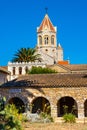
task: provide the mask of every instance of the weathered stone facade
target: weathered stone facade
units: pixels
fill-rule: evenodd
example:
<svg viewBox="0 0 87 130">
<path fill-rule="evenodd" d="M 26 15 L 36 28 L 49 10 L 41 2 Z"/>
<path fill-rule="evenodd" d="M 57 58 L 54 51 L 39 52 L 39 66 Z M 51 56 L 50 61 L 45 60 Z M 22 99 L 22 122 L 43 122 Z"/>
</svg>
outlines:
<svg viewBox="0 0 87 130">
<path fill-rule="evenodd" d="M 58 64 L 58 61 L 63 61 L 63 50 L 61 46 L 57 46 L 56 31 L 57 31 L 55 27 L 52 24 L 48 16 L 49 15 L 46 15 L 39 28 L 37 28 L 37 49 L 38 51 L 41 55 L 43 59 L 43 62 L 25 63 L 8 63 L 8 69 L 11 73 L 11 78 L 9 75 L 9 82 L 5 84 L 3 84 L 0 88 L 0 95 L 6 97 L 6 104 L 9 103 L 13 103 L 18 106 L 24 106 L 23 112 L 26 112 L 26 108 L 28 107 L 30 112 L 30 105 L 31 106 L 32 104 L 32 110 L 33 108 L 32 113 L 38 112 L 37 111 L 39 107 L 43 112 L 43 109 L 45 104 L 49 104 L 51 109 L 50 115 L 53 117 L 55 122 L 57 121 L 61 121 L 61 117 L 62 117 L 64 113 L 63 109 L 64 105 L 68 105 L 68 112 L 72 112 L 73 107 L 74 107 L 74 111 L 73 111 L 77 118 L 77 121 L 82 120 L 80 121 L 84 122 L 87 116 L 87 65 L 70 65 L 72 64 L 62 65 Z M 45 74 L 39 75 L 26 75 L 26 68 L 30 70 L 32 66 L 39 66 L 46 67 L 46 66 L 56 70 L 59 73 L 54 74 L 50 74 L 44 75 Z"/>
<path fill-rule="evenodd" d="M 55 79 L 58 83 L 55 87 L 55 82 L 53 86 L 48 86 L 48 83 L 49 75 L 47 75 L 48 79 L 46 79 L 47 81 L 48 82 L 44 81 L 43 75 L 42 77 L 40 74 L 40 76 L 42 80 L 43 85 L 41 86 L 40 84 L 41 84 L 38 80 L 38 85 L 40 85 L 40 86 L 37 86 L 35 83 L 35 87 L 33 83 L 29 86 L 27 83 L 27 81 L 25 86 L 23 85 L 24 80 L 22 79 L 15 81 L 16 84 L 15 85 L 13 80 L 13 82 L 10 83 L 12 84 L 7 83 L 7 88 L 4 84 L 0 89 L 0 95 L 5 96 L 7 100 L 6 99 L 6 103 L 10 103 L 8 102 L 12 99 L 14 100 L 16 98 L 17 98 L 23 101 L 24 105 L 26 106 L 28 104 L 33 104 L 36 99 L 38 104 L 34 107 L 38 108 L 37 107 L 38 105 L 39 103 L 40 105 L 40 100 L 37 99 L 40 98 L 45 99 L 49 102 L 51 109 L 51 115 L 54 119 L 55 123 L 57 121 L 62 121 L 60 117 L 62 117 L 61 113 L 61 109 L 63 109 L 63 105 L 68 103 L 69 107 L 72 107 L 70 106 L 75 105 L 77 107 L 76 109 L 77 123 L 80 119 L 83 123 L 87 116 L 87 84 L 86 86 L 87 81 L 86 77 L 82 76 L 79 80 L 78 78 L 79 76 L 78 74 L 76 75 L 71 74 L 71 78 L 69 79 L 70 75 L 69 77 L 66 73 L 64 76 L 64 78 L 63 79 L 61 75 L 61 74 L 55 74 L 55 75 L 57 78 Z M 65 80 L 66 85 L 62 83 L 58 87 L 58 85 L 61 80 L 62 81 Z M 82 84 L 81 85 L 81 81 L 79 85 L 78 81 L 81 80 L 82 80 Z M 31 78 L 30 77 L 29 80 L 29 84 L 31 80 Z M 77 82 L 75 84 L 75 78 Z M 83 83 L 83 79 L 85 81 L 85 83 Z M 47 86 L 44 86 L 45 82 Z M 44 100 L 41 100 L 41 104 L 43 101 Z M 61 76 L 61 78 L 58 79 L 59 76 L 60 77 Z M 61 103 L 63 104 L 61 107 Z M 54 76 L 53 74 L 52 78 Z M 74 77 L 76 76 L 77 78 Z M 35 79 L 34 77 L 34 79 L 33 82 Z M 67 82 L 66 80 L 67 77 Z M 26 81 L 28 80 L 27 78 Z M 63 99 L 62 101 L 60 100 Z M 58 75 L 58 77 L 56 76 Z M 73 76 L 73 80 L 72 78 Z M 84 79 L 82 78 L 86 78 Z M 60 81 L 58 81 L 59 79 Z"/>
<path fill-rule="evenodd" d="M 9 74 L 11 73 L 9 72 L 2 67 L 0 67 L 0 85 L 7 82 Z"/>
<path fill-rule="evenodd" d="M 83 119 L 83 122 L 85 117 L 84 113 L 85 109 L 84 111 L 84 104 L 87 99 L 87 89 L 83 87 L 79 88 L 81 87 L 77 88 L 79 87 L 75 88 L 74 87 L 70 88 L 42 88 L 42 89 L 44 93 L 44 94 L 41 92 L 37 90 L 39 89 L 25 88 L 24 87 L 22 88 L 20 93 L 16 92 L 17 93 L 10 93 L 10 89 L 4 88 L 5 89 L 0 89 L 0 94 L 6 97 L 7 101 L 8 104 L 8 102 L 11 98 L 16 97 L 20 98 L 24 103 L 25 104 L 29 103 L 27 102 L 32 103 L 33 101 L 33 100 L 39 97 L 43 97 L 47 99 L 50 103 L 51 109 L 51 114 L 55 121 L 55 118 L 57 121 L 58 115 L 58 104 L 59 100 L 63 97 L 67 97 L 65 96 L 71 97 L 76 101 L 78 109 L 78 117 L 79 119 Z M 31 93 L 33 93 L 32 97 L 31 94 Z M 16 88 L 19 89 L 21 88 Z"/>
</svg>

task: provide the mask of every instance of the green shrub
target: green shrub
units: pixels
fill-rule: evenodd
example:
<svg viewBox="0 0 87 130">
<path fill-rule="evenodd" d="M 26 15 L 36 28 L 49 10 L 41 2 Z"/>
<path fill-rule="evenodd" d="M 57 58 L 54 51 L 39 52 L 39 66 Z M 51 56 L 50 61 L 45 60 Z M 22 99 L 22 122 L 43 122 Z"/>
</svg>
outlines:
<svg viewBox="0 0 87 130">
<path fill-rule="evenodd" d="M 46 103 L 43 108 L 43 112 L 40 113 L 41 118 L 46 119 L 50 122 L 53 122 L 53 119 L 50 114 L 50 109 L 51 109 L 49 104 L 47 103 Z"/>
<path fill-rule="evenodd" d="M 5 128 L 4 124 L 0 124 L 0 130 L 5 130 Z"/>
<path fill-rule="evenodd" d="M 49 104 L 50 103 L 46 103 L 45 105 L 44 103 L 43 112 L 49 114 L 50 114 L 51 108 Z"/>
<path fill-rule="evenodd" d="M 64 119 L 65 123 L 75 123 L 76 122 L 76 118 L 75 115 L 74 115 L 71 113 L 66 113 L 63 117 L 63 121 Z"/>
<path fill-rule="evenodd" d="M 53 119 L 50 114 L 44 113 L 46 112 L 42 112 L 41 111 L 40 116 L 42 119 L 47 119 L 51 122 L 53 122 Z"/>
<path fill-rule="evenodd" d="M 22 125 L 21 125 L 23 118 L 22 114 L 20 114 L 18 113 L 18 109 L 16 109 L 16 106 L 12 104 L 8 104 L 5 108 L 4 110 L 5 112 L 5 121 L 6 119 L 5 129 L 9 129 L 22 130 Z"/>
<path fill-rule="evenodd" d="M 36 67 L 34 65 L 31 69 L 31 71 L 30 69 L 28 73 L 31 74 L 43 74 L 52 73 L 56 73 L 56 71 L 49 68 Z"/>
<path fill-rule="evenodd" d="M 63 105 L 64 114 L 67 114 L 68 112 L 68 106 L 67 105 Z"/>
<path fill-rule="evenodd" d="M 8 129 L 13 130 L 13 129 L 18 130 L 22 130 L 22 128 L 21 121 L 17 119 L 16 119 L 12 116 L 13 117 L 9 117 L 8 121 L 5 125 L 5 129 L 8 130 Z"/>
<path fill-rule="evenodd" d="M 22 127 L 23 115 L 18 113 L 18 110 L 17 110 L 15 105 L 11 104 L 13 105 L 9 104 L 5 106 L 4 110 L 0 112 L 1 116 L 2 114 L 4 118 L 3 119 L 3 126 L 1 123 L 1 127 L 4 128 L 1 130 L 23 130 Z"/>
</svg>

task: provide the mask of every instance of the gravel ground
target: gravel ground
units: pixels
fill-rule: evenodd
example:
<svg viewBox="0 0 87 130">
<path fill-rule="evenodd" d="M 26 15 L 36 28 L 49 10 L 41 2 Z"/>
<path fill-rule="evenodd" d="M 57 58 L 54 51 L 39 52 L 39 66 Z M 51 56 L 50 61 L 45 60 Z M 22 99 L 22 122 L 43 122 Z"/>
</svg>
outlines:
<svg viewBox="0 0 87 130">
<path fill-rule="evenodd" d="M 24 130 L 87 130 L 87 124 L 80 124 L 74 123 L 74 124 L 60 123 L 62 124 L 56 123 L 43 123 L 45 124 L 39 123 L 25 123 L 24 126 Z"/>
</svg>

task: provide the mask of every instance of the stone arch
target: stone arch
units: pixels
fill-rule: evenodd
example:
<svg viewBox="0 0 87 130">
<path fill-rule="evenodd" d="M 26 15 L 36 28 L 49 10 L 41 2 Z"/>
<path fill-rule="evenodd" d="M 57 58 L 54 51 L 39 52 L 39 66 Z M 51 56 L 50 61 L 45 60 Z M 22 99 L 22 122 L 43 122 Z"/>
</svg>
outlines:
<svg viewBox="0 0 87 130">
<path fill-rule="evenodd" d="M 10 99 L 9 99 L 8 103 L 10 104 L 14 104 L 19 111 L 19 113 L 21 113 L 25 112 L 25 105 L 23 101 L 18 97 L 14 97 Z"/>
<path fill-rule="evenodd" d="M 48 45 L 49 43 L 49 39 L 48 35 L 45 35 L 44 38 L 44 45 Z"/>
<path fill-rule="evenodd" d="M 87 117 L 87 98 L 84 103 L 84 116 Z"/>
<path fill-rule="evenodd" d="M 19 112 L 24 113 L 22 112 L 26 112 L 29 108 L 29 105 L 30 103 L 26 97 L 23 97 L 20 95 L 21 96 L 17 95 L 15 97 L 14 93 L 12 96 L 8 97 L 7 96 L 6 103 L 7 104 L 15 104 L 16 107 L 16 101 L 21 103 L 18 104 L 23 108 L 21 111 L 19 109 Z M 17 107 L 18 109 L 18 106 Z"/>
<path fill-rule="evenodd" d="M 51 114 L 51 111 L 50 104 L 49 100 L 44 97 L 41 96 L 36 98 L 32 101 L 33 108 L 32 106 L 32 113 L 35 113 L 39 111 L 37 110 L 44 112 L 48 112 L 46 113 Z"/>
<path fill-rule="evenodd" d="M 77 118 L 78 114 L 78 111 L 77 102 L 75 101 L 76 100 L 69 96 L 65 96 L 61 98 L 60 98 L 58 102 L 57 103 L 57 116 L 61 117 L 62 116 L 67 112 L 68 113 L 73 113 Z"/>
</svg>

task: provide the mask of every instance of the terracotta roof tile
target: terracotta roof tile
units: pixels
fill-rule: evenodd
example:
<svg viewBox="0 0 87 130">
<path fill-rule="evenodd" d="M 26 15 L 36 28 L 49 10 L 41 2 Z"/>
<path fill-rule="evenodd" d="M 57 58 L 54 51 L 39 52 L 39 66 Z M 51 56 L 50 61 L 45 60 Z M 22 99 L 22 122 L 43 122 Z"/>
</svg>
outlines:
<svg viewBox="0 0 87 130">
<path fill-rule="evenodd" d="M 46 14 L 38 30 L 38 32 L 40 32 L 44 30 L 46 28 L 53 32 L 55 32 L 55 29 L 49 18 L 47 14 Z"/>
<path fill-rule="evenodd" d="M 87 87 L 87 74 L 31 74 L 33 75 L 23 76 L 22 76 L 12 81 L 10 81 L 7 83 L 2 85 L 2 87 L 34 87 L 32 88 L 39 87 L 43 87 L 41 88 L 46 87 Z"/>
<path fill-rule="evenodd" d="M 10 73 L 7 69 L 7 67 L 0 67 L 0 71 L 7 74 L 11 74 Z"/>
<path fill-rule="evenodd" d="M 65 67 L 73 71 L 76 71 L 81 70 L 79 71 L 83 70 L 87 70 L 87 64 L 70 64 L 66 65 L 62 65 Z"/>
<path fill-rule="evenodd" d="M 58 64 L 64 65 L 68 65 L 69 63 L 69 61 L 58 61 Z"/>
</svg>

